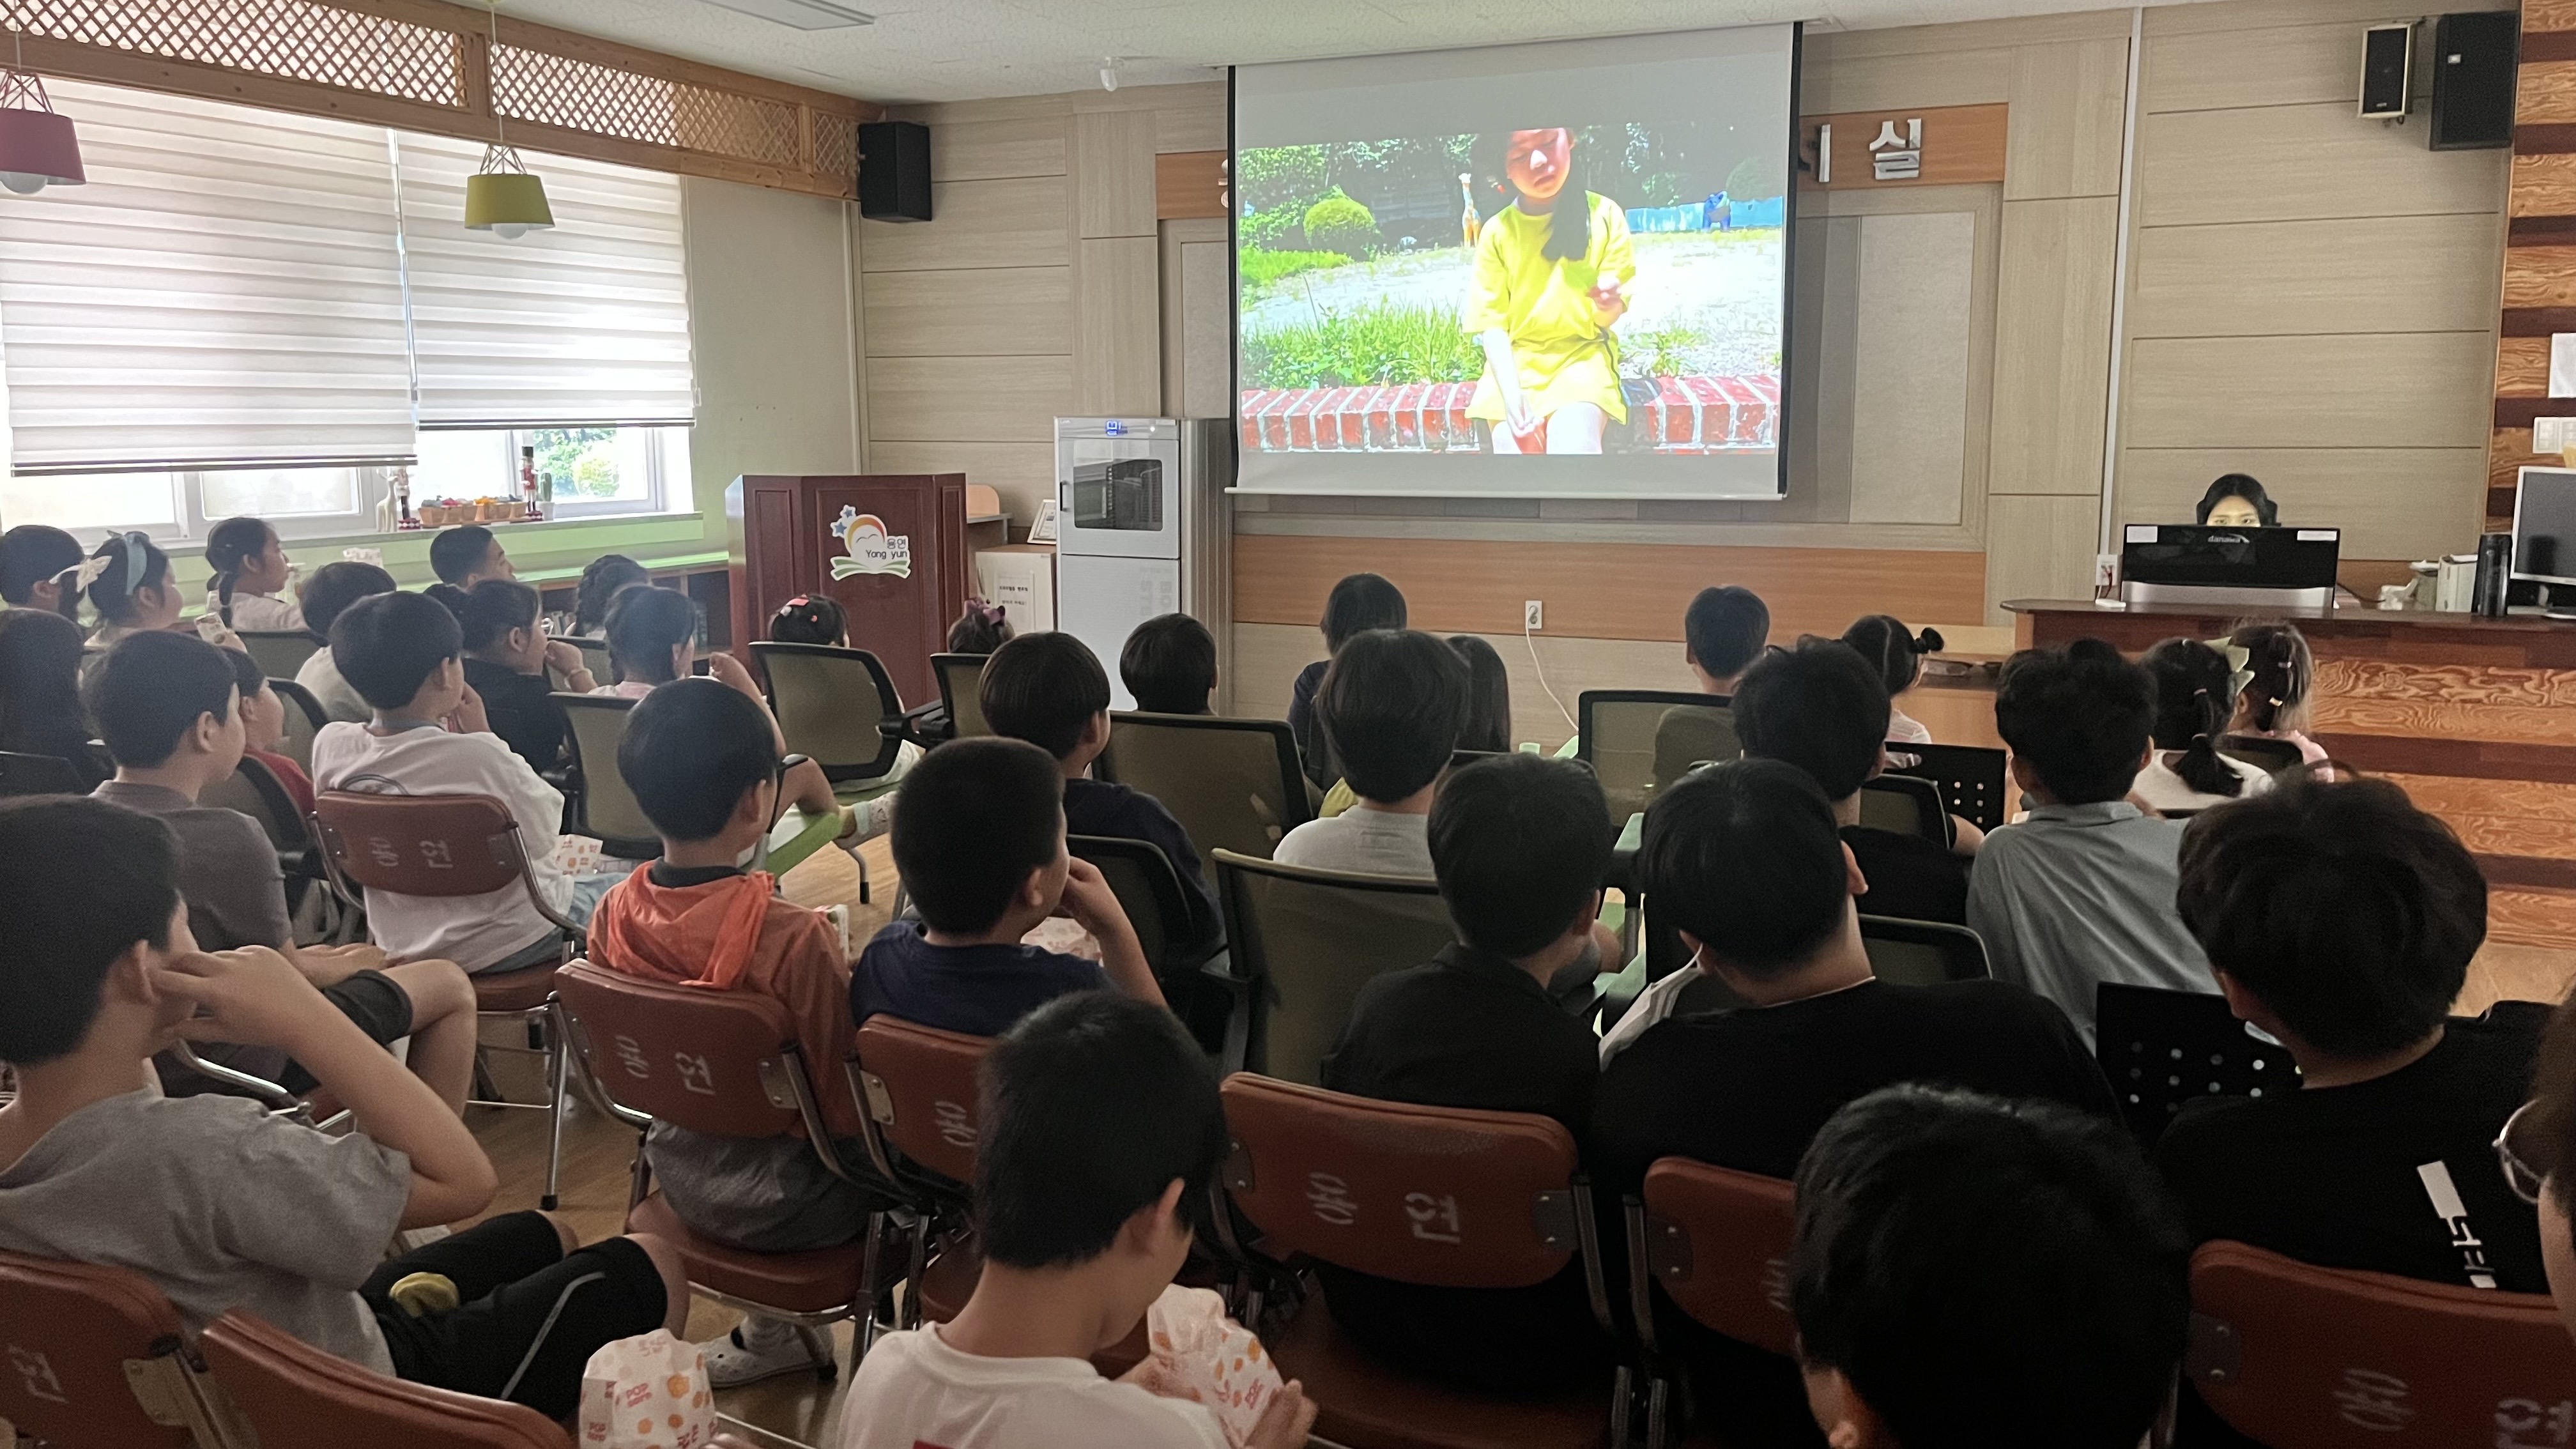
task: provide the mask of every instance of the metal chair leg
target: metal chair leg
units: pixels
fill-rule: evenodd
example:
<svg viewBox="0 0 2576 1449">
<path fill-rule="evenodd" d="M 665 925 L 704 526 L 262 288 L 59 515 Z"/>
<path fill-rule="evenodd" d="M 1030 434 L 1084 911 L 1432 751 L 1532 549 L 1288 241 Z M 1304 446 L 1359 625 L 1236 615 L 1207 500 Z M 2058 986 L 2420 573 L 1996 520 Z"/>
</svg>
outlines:
<svg viewBox="0 0 2576 1449">
<path fill-rule="evenodd" d="M 1610 1420 L 1611 1430 L 1610 1449 L 1629 1449 L 1632 1437 L 1632 1420 L 1634 1409 L 1633 1368 L 1622 1363 L 1615 1371 Z"/>
<path fill-rule="evenodd" d="M 1666 1449 L 1670 1442 L 1668 1421 L 1670 1384 L 1665 1378 L 1658 1376 L 1652 1380 L 1648 1395 L 1647 1436 L 1647 1449 Z"/>
<path fill-rule="evenodd" d="M 922 1326 L 920 1291 L 926 1265 L 928 1240 L 933 1230 L 934 1220 L 927 1212 L 917 1216 L 910 1247 L 908 1273 L 901 1327 L 910 1329 Z"/>
<path fill-rule="evenodd" d="M 562 1149 L 563 1122 L 568 1084 L 569 1053 L 558 1023 L 550 1013 L 540 1019 L 547 1046 L 548 1079 L 550 1098 L 547 1107 L 549 1142 L 545 1190 L 541 1198 L 541 1208 L 550 1211 L 557 1208 Z"/>
</svg>

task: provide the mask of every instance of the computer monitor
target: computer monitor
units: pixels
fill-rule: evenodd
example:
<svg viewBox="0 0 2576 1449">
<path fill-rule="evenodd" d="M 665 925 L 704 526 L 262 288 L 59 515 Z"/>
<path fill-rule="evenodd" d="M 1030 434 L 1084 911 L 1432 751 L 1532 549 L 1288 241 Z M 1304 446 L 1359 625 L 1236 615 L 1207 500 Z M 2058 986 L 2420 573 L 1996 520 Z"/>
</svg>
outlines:
<svg viewBox="0 0 2576 1449">
<path fill-rule="evenodd" d="M 2340 530 L 2332 527 L 2245 528 L 2174 524 L 2129 524 L 2123 529 L 2122 597 L 2133 604 L 2170 603 L 2257 608 L 2323 609 L 2331 606 L 2339 559 Z"/>
<path fill-rule="evenodd" d="M 2576 469 L 2532 466 L 2519 469 L 2512 534 L 2511 578 L 2576 589 Z"/>
</svg>

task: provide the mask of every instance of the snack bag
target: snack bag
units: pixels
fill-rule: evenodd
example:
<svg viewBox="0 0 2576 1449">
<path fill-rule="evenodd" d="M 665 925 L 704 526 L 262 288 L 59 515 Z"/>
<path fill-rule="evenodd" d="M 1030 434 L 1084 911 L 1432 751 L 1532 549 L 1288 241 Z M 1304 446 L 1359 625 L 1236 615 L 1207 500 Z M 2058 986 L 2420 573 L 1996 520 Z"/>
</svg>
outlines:
<svg viewBox="0 0 2576 1449">
<path fill-rule="evenodd" d="M 1227 1318 L 1221 1298 L 1215 1291 L 1172 1285 L 1148 1309 L 1146 1320 L 1151 1356 L 1136 1381 L 1161 1396 L 1197 1401 L 1213 1410 L 1231 1444 L 1241 1449 L 1273 1396 L 1284 1386 L 1282 1377 L 1253 1332 Z"/>
<path fill-rule="evenodd" d="M 701 1352 L 659 1328 L 651 1333 L 608 1343 L 596 1351 L 585 1366 L 580 1412 L 580 1444 L 587 1449 L 702 1449 L 716 1434 L 717 1419 Z"/>
</svg>

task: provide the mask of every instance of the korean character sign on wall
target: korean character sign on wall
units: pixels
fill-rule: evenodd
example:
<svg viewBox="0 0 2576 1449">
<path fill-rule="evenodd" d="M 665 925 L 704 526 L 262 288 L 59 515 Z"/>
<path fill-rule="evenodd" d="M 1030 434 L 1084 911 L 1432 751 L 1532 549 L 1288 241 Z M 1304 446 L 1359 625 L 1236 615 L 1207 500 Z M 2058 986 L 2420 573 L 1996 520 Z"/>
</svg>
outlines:
<svg viewBox="0 0 2576 1449">
<path fill-rule="evenodd" d="M 1913 180 L 1921 177 L 1923 148 L 1923 120 L 1913 116 L 1904 122 L 1904 134 L 1900 136 L 1897 121 L 1892 118 L 1882 120 L 1877 134 L 1868 144 L 1872 167 L 1872 179 L 1876 181 Z"/>
</svg>

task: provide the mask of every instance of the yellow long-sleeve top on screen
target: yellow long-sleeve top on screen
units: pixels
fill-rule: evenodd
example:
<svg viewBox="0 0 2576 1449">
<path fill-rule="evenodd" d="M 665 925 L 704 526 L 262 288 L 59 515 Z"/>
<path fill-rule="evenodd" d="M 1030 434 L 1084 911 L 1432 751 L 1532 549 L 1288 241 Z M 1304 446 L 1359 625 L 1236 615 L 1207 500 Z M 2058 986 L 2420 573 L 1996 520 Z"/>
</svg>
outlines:
<svg viewBox="0 0 2576 1449">
<path fill-rule="evenodd" d="M 1466 331 L 1475 336 L 1500 327 L 1509 335 L 1521 385 L 1534 415 L 1543 418 L 1571 403 L 1594 403 L 1614 422 L 1626 421 L 1626 408 L 1616 370 L 1616 340 L 1587 294 L 1590 286 L 1632 280 L 1637 269 L 1623 209 L 1602 195 L 1586 192 L 1590 218 L 1589 244 L 1579 266 L 1570 259 L 1562 265 L 1542 252 L 1554 217 L 1529 215 L 1515 203 L 1485 222 L 1478 238 L 1470 294 L 1461 317 Z M 1506 416 L 1500 391 L 1490 372 L 1481 379 L 1468 408 L 1468 416 L 1498 423 Z"/>
</svg>

